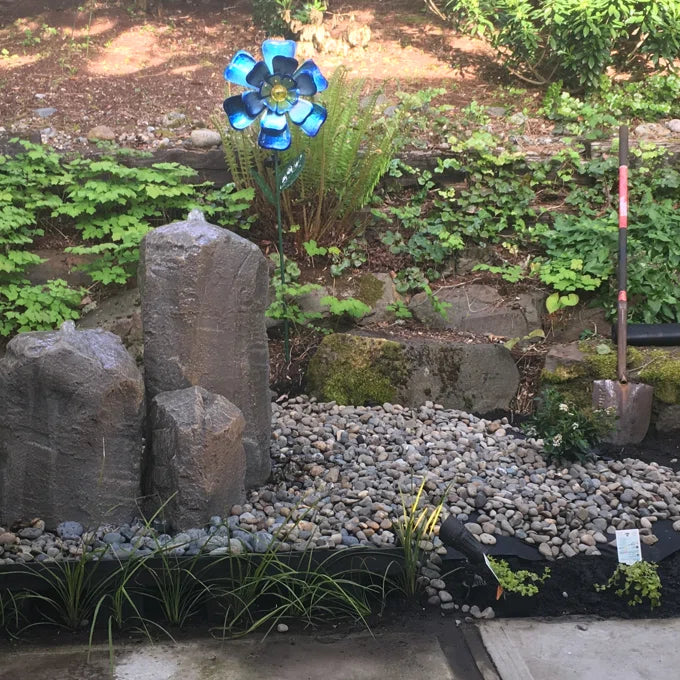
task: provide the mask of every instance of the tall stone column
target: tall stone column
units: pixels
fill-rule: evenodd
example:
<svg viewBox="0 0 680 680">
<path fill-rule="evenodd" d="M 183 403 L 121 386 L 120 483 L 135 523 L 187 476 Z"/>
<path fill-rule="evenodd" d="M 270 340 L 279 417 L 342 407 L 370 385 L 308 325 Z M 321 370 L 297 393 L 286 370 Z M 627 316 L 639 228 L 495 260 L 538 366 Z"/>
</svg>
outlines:
<svg viewBox="0 0 680 680">
<path fill-rule="evenodd" d="M 207 223 L 200 211 L 192 211 L 187 221 L 170 224 L 149 232 L 142 243 L 139 274 L 142 297 L 145 378 L 148 403 L 159 393 L 198 386 L 225 397 L 242 411 L 246 422 L 243 440 L 246 457 L 246 488 L 258 485 L 268 479 L 271 469 L 269 448 L 271 409 L 269 386 L 269 361 L 265 319 L 269 280 L 268 265 L 264 256 L 256 245 L 226 229 Z"/>
</svg>

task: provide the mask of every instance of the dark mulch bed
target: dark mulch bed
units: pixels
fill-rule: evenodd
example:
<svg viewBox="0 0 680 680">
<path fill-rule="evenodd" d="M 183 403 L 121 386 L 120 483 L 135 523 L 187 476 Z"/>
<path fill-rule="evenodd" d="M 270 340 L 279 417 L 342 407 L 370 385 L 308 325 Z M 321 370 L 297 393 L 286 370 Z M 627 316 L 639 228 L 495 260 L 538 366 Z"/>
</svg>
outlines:
<svg viewBox="0 0 680 680">
<path fill-rule="evenodd" d="M 460 577 L 461 572 L 454 572 L 447 579 L 447 584 L 454 597 L 454 601 L 477 605 L 482 609 L 491 605 L 498 617 L 551 617 L 569 615 L 585 615 L 606 618 L 630 618 L 671 617 L 680 615 L 680 551 L 658 562 L 658 571 L 662 585 L 660 606 L 651 610 L 648 605 L 629 606 L 626 598 L 616 595 L 613 588 L 602 592 L 595 591 L 594 584 L 606 584 L 618 564 L 614 556 L 582 556 L 550 562 L 528 561 L 515 558 L 507 558 L 513 570 L 526 569 L 541 573 L 547 565 L 551 571 L 550 578 L 540 585 L 537 595 L 526 597 L 506 592 L 496 601 L 496 584 L 491 579 L 484 585 L 470 587 L 470 578 Z M 445 562 L 445 568 L 454 569 L 456 565 L 452 562 Z"/>
</svg>

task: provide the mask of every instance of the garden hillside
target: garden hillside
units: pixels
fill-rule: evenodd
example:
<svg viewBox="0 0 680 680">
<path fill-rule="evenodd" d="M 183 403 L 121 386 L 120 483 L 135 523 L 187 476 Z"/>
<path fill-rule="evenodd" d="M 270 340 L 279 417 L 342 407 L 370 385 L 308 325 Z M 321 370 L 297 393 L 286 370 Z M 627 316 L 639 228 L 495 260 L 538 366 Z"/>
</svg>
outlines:
<svg viewBox="0 0 680 680">
<path fill-rule="evenodd" d="M 606 333 L 615 309 L 618 188 L 617 127 L 630 125 L 629 322 L 679 323 L 680 79 L 680 2 L 493 3 L 458 1 L 320 3 L 280 0 L 227 3 L 210 0 L 196 5 L 180 0 L 42 3 L 5 0 L 0 25 L 0 142 L 0 336 L 53 327 L 99 309 L 105 301 L 134 286 L 141 239 L 150 230 L 200 208 L 208 220 L 255 241 L 272 260 L 271 323 L 273 381 L 284 389 L 297 389 L 313 347 L 324 334 L 360 323 L 371 330 L 454 337 L 468 342 L 505 343 L 530 373 L 520 410 L 528 408 L 538 359 L 575 317 L 575 339 Z M 237 91 L 222 76 L 237 47 L 259 56 L 259 44 L 269 34 L 297 39 L 299 58 L 313 57 L 330 83 L 316 98 L 329 115 L 313 139 L 293 130 L 292 146 L 280 154 L 285 168 L 306 157 L 282 195 L 284 272 L 273 273 L 280 260 L 273 195 L 276 178 L 270 152 L 257 145 L 257 124 L 243 132 L 230 129 L 221 104 Z M 532 312 L 521 302 L 525 323 L 500 328 L 455 323 L 455 291 L 471 287 L 493 308 L 500 299 L 505 314 L 523 294 L 532 300 Z M 284 324 L 292 328 L 292 362 L 283 356 L 280 338 Z"/>
</svg>

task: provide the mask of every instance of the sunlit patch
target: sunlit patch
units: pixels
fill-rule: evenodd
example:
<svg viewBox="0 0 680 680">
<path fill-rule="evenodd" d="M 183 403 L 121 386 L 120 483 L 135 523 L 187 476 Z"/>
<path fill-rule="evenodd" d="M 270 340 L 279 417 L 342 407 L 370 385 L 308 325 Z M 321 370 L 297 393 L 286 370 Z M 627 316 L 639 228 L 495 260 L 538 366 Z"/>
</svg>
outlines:
<svg viewBox="0 0 680 680">
<path fill-rule="evenodd" d="M 88 27 L 78 28 L 74 30 L 70 27 L 61 29 L 64 37 L 68 38 L 81 39 L 101 35 L 101 34 L 114 29 L 117 23 L 109 19 L 100 19 L 95 21 Z"/>
<path fill-rule="evenodd" d="M 172 69 L 168 72 L 174 75 L 183 75 L 192 74 L 199 70 L 203 66 L 199 64 L 192 64 L 190 65 L 180 66 Z"/>
<path fill-rule="evenodd" d="M 15 55 L 0 56 L 0 70 L 11 70 L 36 63 L 44 57 L 40 54 L 34 55 L 23 55 L 13 54 Z"/>
<path fill-rule="evenodd" d="M 101 50 L 97 56 L 91 63 L 88 69 L 90 73 L 98 75 L 127 75 L 164 64 L 168 59 L 170 55 L 160 49 L 156 36 L 148 32 L 142 31 L 138 28 L 134 28 L 119 35 L 107 46 Z"/>
</svg>

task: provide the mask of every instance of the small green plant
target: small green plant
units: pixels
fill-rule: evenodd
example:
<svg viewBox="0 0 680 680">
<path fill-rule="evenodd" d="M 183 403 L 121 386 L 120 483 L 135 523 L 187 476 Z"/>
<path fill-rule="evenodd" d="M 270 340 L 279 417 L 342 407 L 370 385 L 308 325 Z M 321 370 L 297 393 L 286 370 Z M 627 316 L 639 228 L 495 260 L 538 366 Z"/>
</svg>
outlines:
<svg viewBox="0 0 680 680">
<path fill-rule="evenodd" d="M 662 584 L 658 572 L 658 565 L 644 560 L 629 564 L 619 563 L 615 571 L 606 584 L 595 584 L 595 590 L 602 591 L 612 588 L 616 588 L 615 592 L 619 597 L 628 598 L 628 604 L 634 606 L 648 602 L 651 609 L 660 605 Z"/>
<path fill-rule="evenodd" d="M 393 303 L 387 304 L 386 309 L 391 312 L 392 312 L 397 319 L 408 319 L 413 317 L 412 313 L 406 304 L 402 300 L 398 300 Z"/>
<path fill-rule="evenodd" d="M 544 443 L 544 456 L 549 461 L 569 460 L 583 462 L 593 456 L 593 448 L 613 427 L 615 418 L 612 412 L 579 408 L 567 399 L 555 388 L 545 388 L 536 399 L 536 408 L 534 413 L 522 427 L 526 435 L 542 438 Z"/>
<path fill-rule="evenodd" d="M 212 632 L 222 638 L 241 636 L 262 628 L 268 633 L 280 622 L 287 620 L 301 621 L 310 626 L 331 619 L 349 619 L 360 622 L 368 628 L 366 617 L 371 611 L 371 600 L 378 599 L 381 603 L 384 599 L 384 582 L 362 584 L 352 577 L 352 572 L 332 570 L 333 555 L 315 563 L 310 541 L 300 553 L 280 554 L 279 543 L 287 541 L 313 509 L 302 507 L 294 510 L 287 521 L 278 527 L 271 542 L 263 554 L 255 556 L 246 553 L 233 555 L 224 563 L 224 574 L 218 582 L 215 594 L 225 611 L 222 627 Z"/>
<path fill-rule="evenodd" d="M 527 570 L 523 570 L 513 571 L 506 560 L 486 556 L 500 585 L 503 590 L 509 592 L 516 593 L 523 596 L 532 596 L 537 594 L 539 590 L 539 586 L 550 577 L 550 569 L 546 567 L 541 575 Z"/>
<path fill-rule="evenodd" d="M 103 576 L 99 561 L 104 550 L 91 550 L 89 545 L 83 544 L 78 559 L 58 561 L 41 570 L 27 570 L 23 573 L 42 583 L 41 591 L 27 590 L 21 594 L 26 601 L 33 603 L 40 611 L 43 619 L 42 624 L 50 624 L 76 631 L 80 630 L 88 626 L 102 596 L 111 586 L 116 577 L 116 572 Z"/>
<path fill-rule="evenodd" d="M 557 122 L 558 127 L 567 133 L 593 139 L 610 136 L 612 130 L 624 119 L 641 119 L 645 121 L 651 121 L 671 115 L 676 101 L 680 95 L 680 77 L 676 74 L 654 74 L 641 81 L 617 82 L 605 77 L 601 77 L 598 90 L 587 97 L 580 97 L 565 91 L 561 82 L 553 83 L 547 90 L 540 113 Z"/>
</svg>

